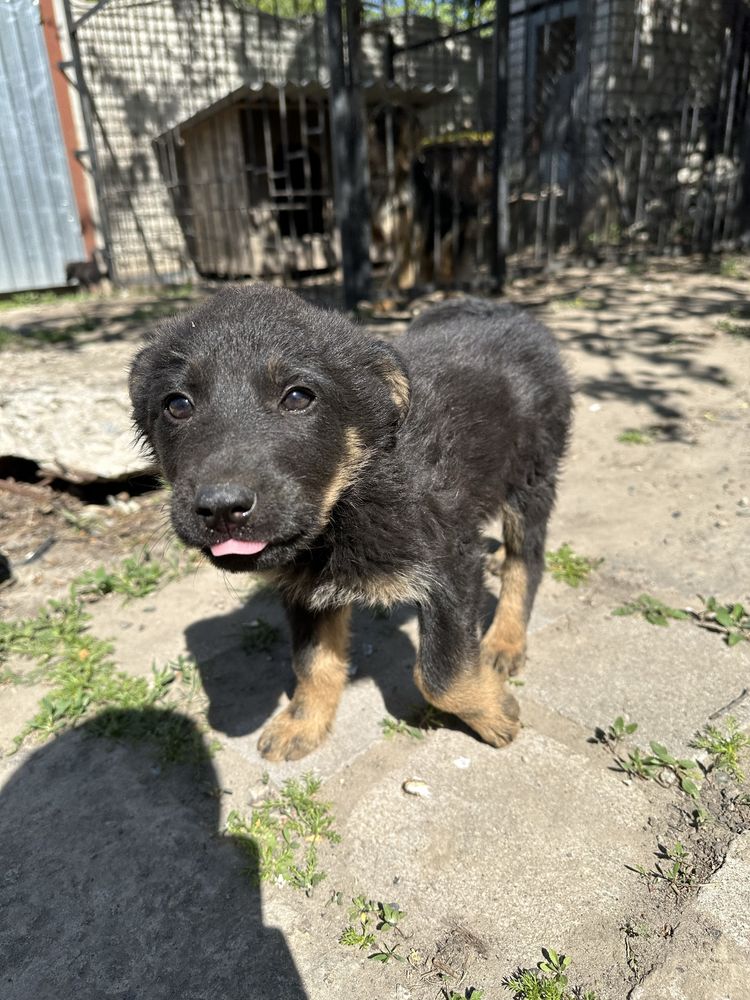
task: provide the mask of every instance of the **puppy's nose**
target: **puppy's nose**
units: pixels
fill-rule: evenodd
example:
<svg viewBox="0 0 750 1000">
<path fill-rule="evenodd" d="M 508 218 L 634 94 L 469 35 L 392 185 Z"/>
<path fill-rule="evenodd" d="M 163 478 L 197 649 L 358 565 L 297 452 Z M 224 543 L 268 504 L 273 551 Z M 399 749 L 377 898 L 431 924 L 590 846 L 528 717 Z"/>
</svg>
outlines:
<svg viewBox="0 0 750 1000">
<path fill-rule="evenodd" d="M 241 484 L 226 483 L 199 487 L 196 493 L 194 507 L 196 514 L 203 519 L 208 528 L 214 529 L 244 524 L 249 517 L 257 502 L 256 494 Z"/>
</svg>

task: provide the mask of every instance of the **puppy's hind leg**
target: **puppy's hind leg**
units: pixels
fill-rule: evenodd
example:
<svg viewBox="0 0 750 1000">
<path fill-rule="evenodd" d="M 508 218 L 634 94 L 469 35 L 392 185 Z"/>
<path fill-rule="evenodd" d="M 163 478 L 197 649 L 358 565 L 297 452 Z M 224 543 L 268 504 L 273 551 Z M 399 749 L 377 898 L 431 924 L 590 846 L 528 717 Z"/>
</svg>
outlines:
<svg viewBox="0 0 750 1000">
<path fill-rule="evenodd" d="M 291 702 L 265 727 L 258 741 L 258 749 L 265 758 L 273 761 L 301 759 L 320 745 L 330 731 L 347 677 L 349 636 L 351 609 L 346 607 L 315 613 L 295 605 L 287 608 L 292 633 L 293 667 L 298 680 Z"/>
<path fill-rule="evenodd" d="M 481 643 L 481 658 L 483 663 L 505 674 L 513 675 L 522 667 L 525 660 L 527 624 L 544 568 L 544 552 L 547 524 L 553 501 L 552 491 L 539 490 L 532 495 L 511 497 L 502 507 L 505 558 L 501 571 L 501 594 L 494 618 Z"/>
<path fill-rule="evenodd" d="M 505 746 L 516 736 L 520 727 L 518 720 L 519 711 L 517 702 L 506 686 L 504 677 L 481 659 L 477 634 L 478 606 L 467 612 L 465 595 L 440 593 L 420 607 L 421 640 L 419 657 L 415 670 L 415 683 L 429 703 L 442 710 L 458 716 L 486 742 L 497 747 Z"/>
</svg>

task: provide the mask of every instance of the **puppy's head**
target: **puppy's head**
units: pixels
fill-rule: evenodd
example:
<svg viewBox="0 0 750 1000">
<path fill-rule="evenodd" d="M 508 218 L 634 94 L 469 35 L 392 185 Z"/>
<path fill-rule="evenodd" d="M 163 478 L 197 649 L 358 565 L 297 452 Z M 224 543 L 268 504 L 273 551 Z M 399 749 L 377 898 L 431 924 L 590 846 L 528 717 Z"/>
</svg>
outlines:
<svg viewBox="0 0 750 1000">
<path fill-rule="evenodd" d="M 235 571 L 269 568 L 287 563 L 321 534 L 343 494 L 355 486 L 378 453 L 391 447 L 409 406 L 409 382 L 402 360 L 393 349 L 360 333 L 344 316 L 312 307 L 291 292 L 264 285 L 224 289 L 194 311 L 163 324 L 132 362 L 130 388 L 135 423 L 172 486 L 172 520 L 178 535 L 186 544 L 203 550 L 218 566 Z"/>
</svg>

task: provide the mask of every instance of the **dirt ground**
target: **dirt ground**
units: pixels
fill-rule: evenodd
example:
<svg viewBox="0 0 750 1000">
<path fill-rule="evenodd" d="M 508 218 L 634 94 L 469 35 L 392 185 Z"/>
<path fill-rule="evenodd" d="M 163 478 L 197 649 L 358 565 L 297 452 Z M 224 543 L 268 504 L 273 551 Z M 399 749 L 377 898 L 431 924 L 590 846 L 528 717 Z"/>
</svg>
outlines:
<svg viewBox="0 0 750 1000">
<path fill-rule="evenodd" d="M 465 997 L 474 986 L 489 1000 L 511 995 L 500 983 L 519 966 L 534 968 L 543 946 L 574 955 L 574 982 L 595 990 L 598 1000 L 745 1000 L 750 972 L 750 826 L 745 792 L 708 765 L 703 794 L 711 823 L 691 825 L 692 805 L 674 784 L 624 780 L 592 733 L 621 714 L 640 725 L 630 744 L 665 743 L 674 753 L 695 755 L 690 738 L 713 717 L 750 727 L 750 644 L 727 647 L 721 636 L 681 620 L 661 629 L 637 617 L 612 617 L 611 610 L 646 592 L 676 608 L 701 607 L 701 597 L 750 606 L 750 264 L 740 259 L 721 269 L 690 262 L 651 261 L 640 267 L 568 267 L 553 277 L 519 279 L 509 288 L 510 299 L 537 312 L 558 336 L 577 386 L 574 431 L 547 548 L 564 545 L 601 563 L 578 589 L 546 577 L 533 618 L 529 663 L 519 689 L 525 731 L 507 752 L 489 750 L 460 729 L 441 729 L 422 739 L 383 737 L 381 717 L 403 718 L 418 698 L 408 677 L 417 639 L 413 613 L 358 617 L 353 646 L 355 675 L 327 746 L 297 765 L 265 765 L 254 750 L 258 730 L 290 689 L 286 644 L 247 656 L 236 636 L 259 617 L 283 631 L 283 618 L 273 595 L 225 581 L 211 567 L 198 567 L 146 598 L 125 604 L 114 594 L 91 605 L 93 634 L 114 639 L 118 665 L 133 675 L 148 675 L 152 665 L 188 653 L 198 664 L 206 701 L 191 717 L 221 746 L 210 782 L 223 791 L 206 806 L 192 804 L 189 775 L 156 776 L 146 750 L 119 745 L 103 758 L 96 742 L 68 733 L 40 749 L 31 742 L 13 757 L 6 751 L 44 693 L 44 684 L 0 686 L 0 775 L 16 814 L 52 829 L 53 816 L 90 892 L 121 894 L 116 916 L 104 906 L 106 933 L 152 934 L 152 946 L 133 944 L 126 958 L 114 959 L 113 943 L 80 912 L 87 892 L 48 874 L 58 869 L 44 837 L 31 839 L 40 867 L 18 861 L 14 920 L 38 920 L 58 969 L 12 937 L 6 996 L 68 996 L 79 955 L 81 996 L 387 998 Z M 46 600 L 62 596 L 80 573 L 145 551 L 158 563 L 173 557 L 163 491 L 129 493 L 125 481 L 102 487 L 94 505 L 88 487 L 63 485 L 60 474 L 121 447 L 130 474 L 148 471 L 128 442 L 125 367 L 149 323 L 174 306 L 185 308 L 200 293 L 186 291 L 177 299 L 93 299 L 0 313 L 6 343 L 0 354 L 0 414 L 12 411 L 13 462 L 0 456 L 0 549 L 12 563 L 17 582 L 0 590 L 0 618 L 7 621 L 34 614 Z M 241 862 L 215 840 L 232 807 L 249 809 L 265 771 L 273 786 L 311 770 L 320 775 L 337 818 L 342 844 L 324 851 L 328 877 L 311 898 L 279 885 L 239 890 Z M 337 942 L 346 921 L 335 892 L 348 898 L 362 891 L 398 901 L 409 917 L 409 961 L 380 963 Z M 690 886 L 664 886 L 632 872 L 676 840 L 688 847 L 694 868 Z M 194 879 L 199 884 L 182 902 L 201 925 L 200 935 L 181 915 L 173 925 L 142 899 L 145 884 L 155 900 Z M 83 814 L 96 826 L 96 802 L 69 817 L 65 803 L 95 794 L 121 833 L 82 834 Z M 423 299 L 407 309 L 372 309 L 363 323 L 385 337 L 399 331 Z M 112 862 L 130 829 L 144 882 Z M 40 463 L 51 484 L 31 483 L 19 458 Z M 426 782 L 431 798 L 408 797 L 401 788 L 408 777 Z M 21 388 L 49 386 L 24 412 Z M 72 411 L 89 430 L 84 440 L 60 415 Z M 214 949 L 200 976 L 184 972 L 208 948 Z M 102 435 L 87 410 L 107 404 Z M 70 771 L 74 760 L 91 773 L 88 785 Z M 144 830 L 158 834 L 151 861 Z M 40 780 L 46 773 L 61 780 L 55 792 Z M 112 774 L 134 806 L 123 807 Z M 488 573 L 488 593 L 497 596 L 497 579 Z M 152 963 L 153 946 L 171 955 Z M 24 839 L 10 823 L 10 845 Z M 52 332 L 28 342 L 38 327 Z M 227 905 L 218 909 L 212 883 Z"/>
</svg>

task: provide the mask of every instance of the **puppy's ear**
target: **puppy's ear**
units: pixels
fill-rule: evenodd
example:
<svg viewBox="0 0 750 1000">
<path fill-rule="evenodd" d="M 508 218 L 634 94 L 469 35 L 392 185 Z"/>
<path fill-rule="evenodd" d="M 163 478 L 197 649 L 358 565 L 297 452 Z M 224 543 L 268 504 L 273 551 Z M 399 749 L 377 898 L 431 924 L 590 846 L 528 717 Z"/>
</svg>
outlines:
<svg viewBox="0 0 750 1000">
<path fill-rule="evenodd" d="M 129 392 L 132 405 L 132 416 L 140 438 L 148 441 L 153 422 L 153 416 L 150 390 L 154 377 L 157 351 L 153 343 L 149 343 L 140 350 L 131 363 L 129 374 Z"/>
<path fill-rule="evenodd" d="M 377 375 L 384 381 L 386 389 L 394 408 L 393 428 L 397 430 L 403 423 L 408 413 L 411 400 L 411 392 L 409 376 L 405 361 L 397 350 L 382 341 L 376 341 L 373 345 L 375 353 L 373 363 Z"/>
</svg>

